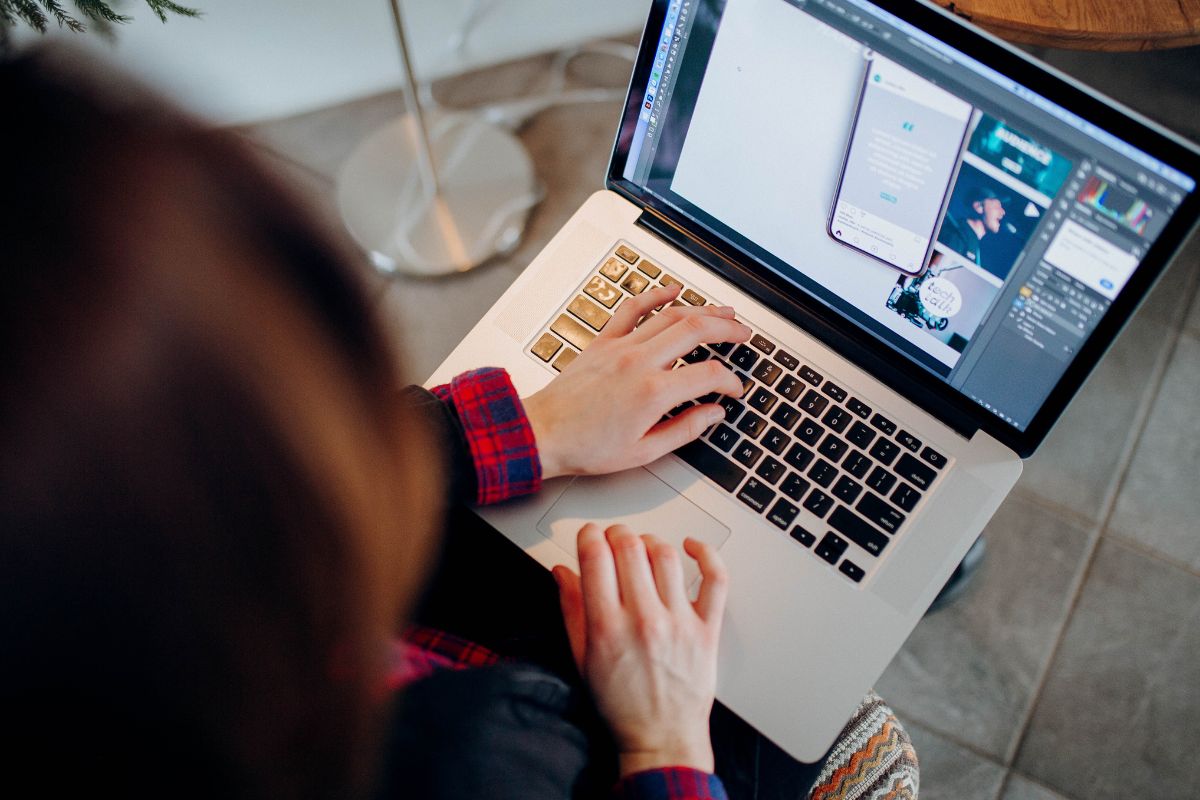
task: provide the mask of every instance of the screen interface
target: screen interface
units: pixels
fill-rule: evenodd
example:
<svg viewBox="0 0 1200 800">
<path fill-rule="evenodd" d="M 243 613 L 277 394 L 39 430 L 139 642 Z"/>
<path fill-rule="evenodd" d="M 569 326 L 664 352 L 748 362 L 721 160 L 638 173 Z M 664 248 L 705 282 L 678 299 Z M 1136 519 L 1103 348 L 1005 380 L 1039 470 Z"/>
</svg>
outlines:
<svg viewBox="0 0 1200 800">
<path fill-rule="evenodd" d="M 931 372 L 1017 429 L 1024 430 L 1196 181 L 864 0 L 670 0 L 623 175 L 893 348 L 915 369 Z"/>
</svg>

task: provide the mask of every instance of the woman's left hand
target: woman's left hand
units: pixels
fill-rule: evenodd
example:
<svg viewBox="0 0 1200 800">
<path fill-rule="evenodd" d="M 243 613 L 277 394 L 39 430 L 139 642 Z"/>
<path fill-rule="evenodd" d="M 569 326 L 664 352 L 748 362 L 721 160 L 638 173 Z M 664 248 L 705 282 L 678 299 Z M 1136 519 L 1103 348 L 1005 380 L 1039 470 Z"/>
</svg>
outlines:
<svg viewBox="0 0 1200 800">
<path fill-rule="evenodd" d="M 565 474 L 604 474 L 646 464 L 699 437 L 704 430 L 723 419 L 724 409 L 715 403 L 698 404 L 665 421 L 659 421 L 672 407 L 710 393 L 741 396 L 742 383 L 726 366 L 711 360 L 674 368 L 676 361 L 701 343 L 744 342 L 751 337 L 751 329 L 734 319 L 733 308 L 720 306 L 668 307 L 637 327 L 638 321 L 653 309 L 669 304 L 678 294 L 679 286 L 654 289 L 625 300 L 600 334 L 559 377 L 523 402 L 535 435 L 545 479 Z"/>
</svg>

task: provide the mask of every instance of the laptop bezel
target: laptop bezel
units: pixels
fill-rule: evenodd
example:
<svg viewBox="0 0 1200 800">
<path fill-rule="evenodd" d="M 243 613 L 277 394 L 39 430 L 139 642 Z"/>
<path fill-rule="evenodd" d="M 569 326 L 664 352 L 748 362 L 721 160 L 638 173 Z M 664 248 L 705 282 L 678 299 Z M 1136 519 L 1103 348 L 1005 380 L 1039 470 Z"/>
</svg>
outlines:
<svg viewBox="0 0 1200 800">
<path fill-rule="evenodd" d="M 1153 286 L 1200 217 L 1200 190 L 1188 194 L 1146 254 L 1142 262 L 1023 432 L 920 367 L 903 368 L 895 350 L 771 271 L 622 176 L 657 47 L 657 40 L 670 0 L 653 0 L 633 71 L 606 178 L 606 186 L 643 208 L 652 229 L 681 246 L 693 257 L 827 345 L 965 436 L 980 428 L 1025 458 L 1033 454 Z M 871 0 L 880 7 L 1024 85 L 1037 87 L 1040 94 L 1190 176 L 1200 179 L 1200 148 L 1127 108 L 935 6 L 916 0 Z"/>
</svg>

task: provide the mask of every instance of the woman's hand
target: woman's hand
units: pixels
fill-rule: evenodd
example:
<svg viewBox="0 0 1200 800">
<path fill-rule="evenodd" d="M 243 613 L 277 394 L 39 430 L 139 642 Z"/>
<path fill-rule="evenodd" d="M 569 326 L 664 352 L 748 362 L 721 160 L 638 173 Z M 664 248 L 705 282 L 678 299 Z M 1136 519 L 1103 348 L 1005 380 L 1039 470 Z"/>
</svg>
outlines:
<svg viewBox="0 0 1200 800">
<path fill-rule="evenodd" d="M 649 769 L 670 766 L 688 766 L 711 773 L 714 767 L 708 720 L 715 695 L 717 649 L 728 581 L 724 565 L 710 545 L 688 538 L 684 550 L 698 561 L 703 581 L 694 604 L 687 597 L 679 551 L 650 535 L 636 536 L 627 526 L 616 525 L 603 532 L 591 522 L 578 533 L 579 576 L 562 565 L 553 571 L 559 586 L 564 618 L 574 657 L 617 744 L 622 776 Z"/>
<path fill-rule="evenodd" d="M 752 330 L 735 320 L 731 307 L 668 307 L 636 328 L 637 321 L 653 309 L 670 303 L 680 291 L 677 286 L 658 288 L 625 300 L 600 334 L 558 378 L 522 402 L 535 434 L 545 479 L 564 474 L 603 474 L 646 464 L 700 436 L 703 431 L 723 418 L 723 409 L 715 403 L 696 405 L 664 423 L 659 421 L 672 407 L 712 392 L 740 397 L 742 384 L 728 368 L 712 360 L 672 369 L 676 361 L 702 343 L 747 341 Z"/>
</svg>

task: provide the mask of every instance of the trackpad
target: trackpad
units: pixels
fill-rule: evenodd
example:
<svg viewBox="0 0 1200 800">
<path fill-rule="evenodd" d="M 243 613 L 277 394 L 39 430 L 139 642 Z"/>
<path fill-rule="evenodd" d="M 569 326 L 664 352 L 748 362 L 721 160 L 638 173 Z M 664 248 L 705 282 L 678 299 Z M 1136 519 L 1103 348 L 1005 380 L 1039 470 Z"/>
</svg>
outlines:
<svg viewBox="0 0 1200 800">
<path fill-rule="evenodd" d="M 577 478 L 566 490 L 538 523 L 537 530 L 572 556 L 576 556 L 577 533 L 586 522 L 595 522 L 602 528 L 619 523 L 628 525 L 637 533 L 650 533 L 682 550 L 684 539 L 690 536 L 720 549 L 731 533 L 727 527 L 648 471 L 639 468 L 608 476 Z M 695 561 L 684 554 L 685 581 L 690 588 L 699 574 Z"/>
</svg>

